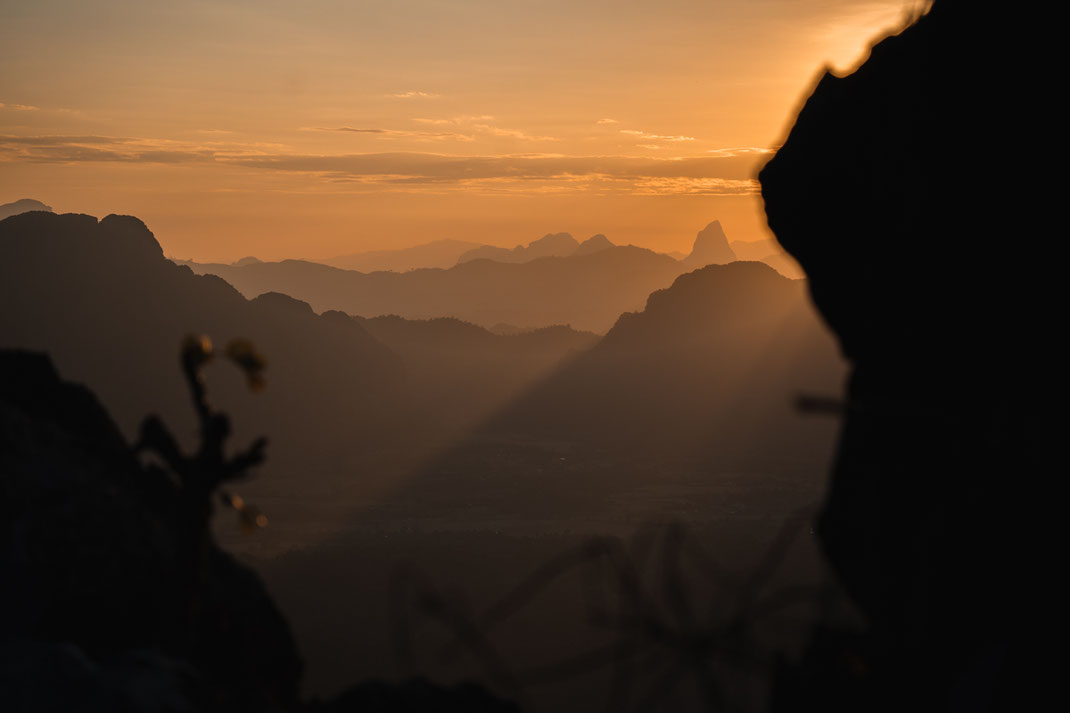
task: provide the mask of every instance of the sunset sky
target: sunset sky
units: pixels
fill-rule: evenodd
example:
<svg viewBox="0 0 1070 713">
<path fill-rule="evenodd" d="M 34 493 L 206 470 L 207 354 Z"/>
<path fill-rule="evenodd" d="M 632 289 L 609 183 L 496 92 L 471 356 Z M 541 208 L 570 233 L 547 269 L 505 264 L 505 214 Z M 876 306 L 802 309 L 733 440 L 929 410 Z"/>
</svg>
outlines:
<svg viewBox="0 0 1070 713">
<path fill-rule="evenodd" d="M 918 3 L 907 0 L 353 0 L 165 2 L 154 0 L 0 0 L 0 203 L 34 197 L 63 212 L 134 214 L 146 221 L 170 256 L 227 262 L 243 256 L 323 258 L 367 249 L 402 247 L 440 238 L 468 239 L 509 246 L 552 232 L 569 231 L 580 239 L 601 231 L 615 242 L 684 251 L 705 223 L 720 218 L 731 240 L 767 237 L 754 178 L 757 168 L 783 135 L 822 66 L 846 71 L 864 57 L 871 40 L 899 25 Z"/>
</svg>

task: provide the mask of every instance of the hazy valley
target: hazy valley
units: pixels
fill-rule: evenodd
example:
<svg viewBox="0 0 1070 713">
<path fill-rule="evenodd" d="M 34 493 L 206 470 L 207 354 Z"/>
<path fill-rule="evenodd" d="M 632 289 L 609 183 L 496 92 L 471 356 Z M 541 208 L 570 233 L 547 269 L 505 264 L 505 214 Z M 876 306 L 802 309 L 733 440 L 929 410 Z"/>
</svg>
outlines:
<svg viewBox="0 0 1070 713">
<path fill-rule="evenodd" d="M 637 528 L 685 525 L 741 572 L 752 566 L 783 522 L 818 498 L 836 427 L 829 419 L 801 418 L 792 405 L 799 393 L 835 393 L 844 373 L 835 346 L 810 309 L 803 282 L 786 278 L 759 261 L 694 268 L 702 256 L 731 257 L 723 240 L 683 261 L 641 249 L 609 246 L 583 254 L 502 263 L 482 257 L 450 268 L 367 275 L 301 262 L 228 266 L 177 265 L 165 258 L 153 236 L 138 219 L 29 212 L 0 222 L 0 347 L 47 351 L 64 377 L 90 385 L 133 443 L 142 417 L 152 412 L 190 436 L 195 426 L 176 360 L 181 334 L 205 333 L 222 345 L 235 336 L 251 339 L 268 360 L 264 393 L 249 394 L 239 373 L 223 364 L 207 371 L 212 398 L 233 416 L 238 444 L 264 433 L 270 440 L 268 464 L 240 492 L 270 515 L 270 526 L 250 539 L 223 517 L 214 524 L 219 540 L 262 570 L 316 670 L 308 679 L 309 691 L 333 692 L 357 675 L 391 674 L 378 653 L 393 637 L 383 620 L 384 586 L 404 561 L 481 599 L 498 596 L 545 561 L 595 535 L 630 536 Z M 518 662 L 591 643 L 559 630 L 552 645 L 532 632 L 515 636 Z M 572 603 L 551 594 L 534 608 L 534 627 L 552 631 Z M 804 546 L 785 570 L 790 581 L 816 577 L 811 551 Z M 446 676 L 481 675 L 477 669 L 426 664 Z M 592 695 L 591 681 L 542 695 Z M 484 322 L 501 322 L 493 332 L 465 320 L 485 304 Z M 605 337 L 563 326 L 562 322 L 608 328 Z M 310 304 L 270 289 L 289 289 L 319 303 L 320 314 Z M 426 320 L 376 314 L 403 312 L 405 301 Z M 360 560 L 360 577 L 345 575 L 353 558 Z M 611 309 L 635 303 L 637 312 L 611 315 Z M 349 305 L 363 317 L 325 308 Z M 245 297 L 225 280 L 244 286 Z"/>
</svg>

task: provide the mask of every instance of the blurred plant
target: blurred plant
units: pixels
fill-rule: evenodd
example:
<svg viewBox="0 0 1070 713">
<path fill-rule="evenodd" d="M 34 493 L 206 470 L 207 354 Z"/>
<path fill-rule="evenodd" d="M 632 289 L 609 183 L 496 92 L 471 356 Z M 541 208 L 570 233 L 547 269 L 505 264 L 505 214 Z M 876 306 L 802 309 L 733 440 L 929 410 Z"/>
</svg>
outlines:
<svg viewBox="0 0 1070 713">
<path fill-rule="evenodd" d="M 450 642 L 437 653 L 438 662 L 452 661 L 465 652 L 474 657 L 492 684 L 515 698 L 530 686 L 550 684 L 608 669 L 610 686 L 604 709 L 615 713 L 661 709 L 686 680 L 697 684 L 705 710 L 748 710 L 747 689 L 740 680 L 768 680 L 779 660 L 757 642 L 759 625 L 796 607 L 820 607 L 828 585 L 774 586 L 773 579 L 792 545 L 806 530 L 814 509 L 807 506 L 787 519 L 754 569 L 749 574 L 736 574 L 721 564 L 678 524 L 647 530 L 632 549 L 614 537 L 596 538 L 544 564 L 497 602 L 479 613 L 457 596 L 443 592 L 426 576 L 411 567 L 397 569 L 391 583 L 391 618 L 396 655 L 403 670 L 415 668 L 415 631 L 423 622 L 436 622 L 450 633 Z M 511 666 L 492 641 L 493 631 L 571 571 L 582 575 L 586 624 L 609 635 L 603 645 L 536 666 L 519 669 Z M 699 598 L 694 579 L 713 584 L 712 599 Z M 655 543 L 660 539 L 660 552 L 655 561 Z M 652 569 L 655 577 L 643 576 Z"/>
<path fill-rule="evenodd" d="M 231 433 L 230 418 L 209 403 L 203 375 L 204 368 L 213 361 L 215 354 L 211 340 L 206 336 L 189 335 L 183 341 L 180 354 L 181 365 L 199 423 L 199 443 L 196 451 L 189 455 L 184 453 L 172 433 L 159 417 L 151 414 L 142 421 L 137 451 L 154 453 L 173 475 L 178 486 L 177 517 L 179 536 L 178 563 L 187 585 L 177 592 L 186 615 L 179 635 L 190 646 L 196 623 L 211 541 L 210 526 L 213 495 L 218 491 L 221 502 L 237 512 L 242 532 L 251 533 L 267 525 L 267 517 L 240 496 L 221 488 L 224 484 L 243 479 L 265 460 L 266 439 L 262 437 L 230 458 L 225 453 L 225 444 Z M 227 344 L 224 354 L 244 372 L 250 389 L 256 393 L 265 387 L 263 373 L 267 362 L 247 339 L 236 339 Z"/>
</svg>

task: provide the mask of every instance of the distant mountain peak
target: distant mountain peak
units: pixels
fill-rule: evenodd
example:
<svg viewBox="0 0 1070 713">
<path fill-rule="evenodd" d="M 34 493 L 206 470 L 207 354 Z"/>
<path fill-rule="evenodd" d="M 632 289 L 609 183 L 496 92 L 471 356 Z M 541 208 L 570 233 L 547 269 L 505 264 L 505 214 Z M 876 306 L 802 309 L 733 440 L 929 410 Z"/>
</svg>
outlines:
<svg viewBox="0 0 1070 713">
<path fill-rule="evenodd" d="M 281 312 L 304 314 L 315 314 L 312 308 L 307 302 L 293 298 L 288 295 L 278 292 L 271 291 L 264 293 L 249 301 L 253 304 L 259 307 L 265 306 L 269 308 Z"/>
<path fill-rule="evenodd" d="M 576 255 L 582 255 L 591 254 L 606 249 L 616 247 L 604 234 L 596 234 L 582 242 L 573 254 Z"/>
<path fill-rule="evenodd" d="M 525 254 L 526 257 L 539 257 L 558 254 L 562 251 L 574 250 L 580 245 L 571 234 L 566 232 L 548 233 L 541 238 L 531 242 L 526 247 L 518 245 L 513 251 Z"/>
<path fill-rule="evenodd" d="M 454 266 L 462 254 L 470 250 L 481 247 L 481 243 L 471 241 L 447 238 L 398 249 L 380 249 L 342 255 L 318 262 L 339 268 L 367 273 L 381 271 L 404 272 L 415 269 L 430 268 L 446 268 Z"/>
<path fill-rule="evenodd" d="M 32 211 L 39 211 L 52 212 L 52 207 L 47 205 L 40 201 L 34 199 L 24 198 L 12 202 L 0 205 L 0 220 L 4 219 L 11 216 Z"/>
<path fill-rule="evenodd" d="M 488 259 L 499 262 L 507 262 L 516 263 L 525 262 L 544 257 L 564 257 L 573 254 L 580 245 L 571 234 L 564 232 L 560 233 L 548 233 L 542 237 L 526 245 L 518 245 L 511 249 L 486 245 L 465 252 L 458 259 L 458 264 L 479 259 Z"/>
<path fill-rule="evenodd" d="M 688 265 L 699 267 L 711 264 L 725 264 L 735 261 L 737 258 L 719 221 L 714 220 L 698 233 L 691 252 L 684 261 Z"/>
</svg>

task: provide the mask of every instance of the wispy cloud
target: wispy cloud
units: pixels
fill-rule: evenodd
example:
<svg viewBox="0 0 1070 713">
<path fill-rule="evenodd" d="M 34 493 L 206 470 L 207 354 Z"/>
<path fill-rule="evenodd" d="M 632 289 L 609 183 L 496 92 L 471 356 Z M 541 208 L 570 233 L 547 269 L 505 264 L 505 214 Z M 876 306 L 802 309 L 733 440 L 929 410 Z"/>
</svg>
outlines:
<svg viewBox="0 0 1070 713">
<path fill-rule="evenodd" d="M 298 130 L 307 131 L 340 132 L 373 135 L 380 138 L 395 139 L 410 139 L 435 141 L 450 140 L 468 142 L 476 140 L 470 135 L 454 132 L 434 132 L 379 128 L 364 128 L 341 126 L 343 127 L 303 127 Z"/>
<path fill-rule="evenodd" d="M 752 156 L 756 157 L 775 153 L 778 147 L 769 148 L 753 147 L 734 147 L 730 148 L 710 149 L 706 152 L 718 156 L 726 157 L 743 156 Z"/>
<path fill-rule="evenodd" d="M 621 129 L 620 133 L 632 136 L 645 140 L 652 140 L 674 142 L 688 142 L 697 140 L 693 137 L 674 135 L 666 135 L 654 134 L 637 130 Z"/>
<path fill-rule="evenodd" d="M 34 136 L 0 135 L 0 162 L 51 163 L 114 162 L 123 163 L 183 163 L 220 161 L 228 158 L 285 151 L 286 146 L 270 143 L 207 142 L 201 144 L 162 139 L 151 139 L 94 135 L 38 135 Z"/>
<path fill-rule="evenodd" d="M 315 174 L 332 181 L 345 181 L 375 186 L 420 185 L 454 186 L 516 192 L 532 191 L 535 185 L 567 184 L 575 188 L 580 184 L 604 190 L 646 194 L 693 193 L 737 195 L 757 193 L 758 188 L 753 176 L 755 168 L 752 160 L 739 157 L 654 158 L 619 156 L 512 155 L 471 157 L 413 153 L 393 154 L 254 156 L 231 159 L 230 163 L 266 170 Z"/>
<path fill-rule="evenodd" d="M 519 130 L 512 129 L 508 129 L 486 124 L 475 124 L 474 128 L 490 135 L 500 137 L 513 138 L 528 141 L 558 141 L 556 137 L 540 135 L 531 135 Z"/>
<path fill-rule="evenodd" d="M 495 121 L 495 117 L 491 115 L 459 115 L 449 118 L 414 118 L 413 121 L 420 123 L 438 125 L 457 125 L 470 124 L 474 122 L 491 122 Z"/>
<path fill-rule="evenodd" d="M 279 174 L 304 174 L 332 183 L 343 183 L 369 191 L 473 190 L 484 193 L 520 194 L 589 191 L 644 195 L 751 195 L 759 192 L 754 176 L 760 156 L 755 151 L 729 149 L 707 156 L 669 158 L 641 156 L 575 156 L 541 153 L 470 156 L 407 152 L 322 155 L 296 153 L 282 144 L 218 142 L 191 143 L 125 137 L 60 135 L 28 136 L 0 135 L 0 162 L 67 163 L 102 162 L 173 164 L 182 163 L 243 167 L 251 171 Z M 379 135 L 382 130 L 341 127 L 330 131 L 344 130 Z"/>
<path fill-rule="evenodd" d="M 465 127 L 471 131 L 495 137 L 516 139 L 526 141 L 559 141 L 557 137 L 543 135 L 531 134 L 522 130 L 501 127 L 493 124 L 495 117 L 490 115 L 460 115 L 448 118 L 414 118 L 413 121 L 424 124 L 440 126 L 452 126 Z"/>
<path fill-rule="evenodd" d="M 618 124 L 619 122 L 618 120 L 610 118 L 603 118 L 596 121 L 595 123 L 601 125 L 605 125 Z"/>
<path fill-rule="evenodd" d="M 40 111 L 39 107 L 31 105 L 19 104 L 12 104 L 0 103 L 0 109 L 19 111 Z"/>
<path fill-rule="evenodd" d="M 410 90 L 403 92 L 389 94 L 388 96 L 399 99 L 440 98 L 439 94 L 430 92 Z"/>
</svg>

